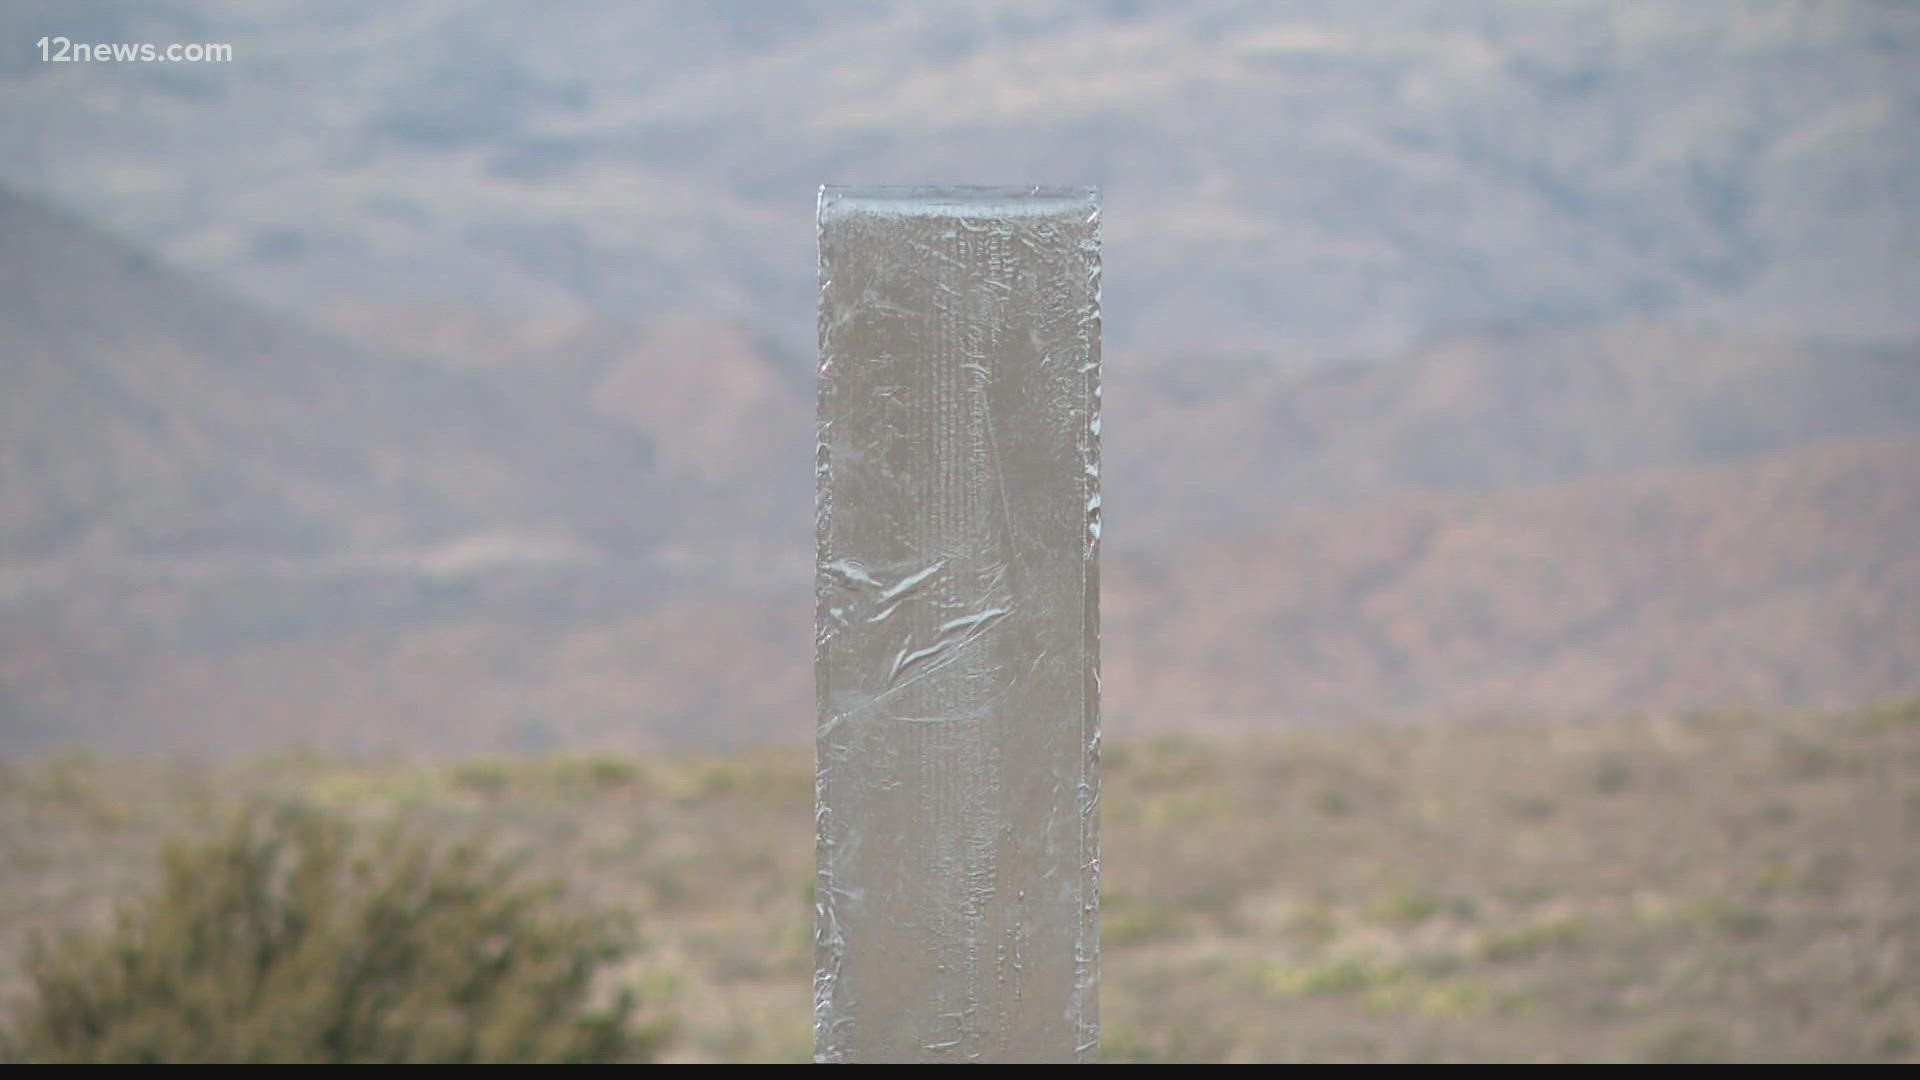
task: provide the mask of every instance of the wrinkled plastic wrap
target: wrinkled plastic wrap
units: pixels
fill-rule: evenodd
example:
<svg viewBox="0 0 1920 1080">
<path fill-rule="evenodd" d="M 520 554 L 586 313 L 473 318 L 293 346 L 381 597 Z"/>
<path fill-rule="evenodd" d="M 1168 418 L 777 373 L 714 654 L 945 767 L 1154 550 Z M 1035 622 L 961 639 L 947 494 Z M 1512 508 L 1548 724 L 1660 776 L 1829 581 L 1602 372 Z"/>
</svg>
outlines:
<svg viewBox="0 0 1920 1080">
<path fill-rule="evenodd" d="M 821 291 L 818 437 L 816 1058 L 825 1061 L 1074 1061 L 1092 1056 L 1097 1044 L 1098 884 L 1099 193 L 1080 189 L 825 189 L 818 204 Z"/>
</svg>

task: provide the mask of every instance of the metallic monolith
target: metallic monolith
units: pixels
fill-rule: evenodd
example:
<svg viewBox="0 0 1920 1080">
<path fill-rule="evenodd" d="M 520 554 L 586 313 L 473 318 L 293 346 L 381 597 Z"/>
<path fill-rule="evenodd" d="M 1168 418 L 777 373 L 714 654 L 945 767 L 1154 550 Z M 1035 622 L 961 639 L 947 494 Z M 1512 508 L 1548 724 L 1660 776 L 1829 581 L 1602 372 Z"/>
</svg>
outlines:
<svg viewBox="0 0 1920 1080">
<path fill-rule="evenodd" d="M 815 1044 L 820 1061 L 1066 1061 L 1088 1059 L 1097 1047 L 1099 730 L 1098 607 L 1100 373 L 1099 192 L 1085 189 L 823 188 L 819 199 L 820 347 L 817 462 L 817 833 Z"/>
</svg>

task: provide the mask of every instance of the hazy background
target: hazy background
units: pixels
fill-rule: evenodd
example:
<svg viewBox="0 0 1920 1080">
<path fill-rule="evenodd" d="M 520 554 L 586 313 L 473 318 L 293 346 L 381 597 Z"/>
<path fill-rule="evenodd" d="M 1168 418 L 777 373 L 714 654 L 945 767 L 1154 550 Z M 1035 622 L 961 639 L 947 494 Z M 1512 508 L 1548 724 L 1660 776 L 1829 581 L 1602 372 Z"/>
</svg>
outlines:
<svg viewBox="0 0 1920 1080">
<path fill-rule="evenodd" d="M 212 836 L 261 801 L 448 841 L 479 836 L 638 923 L 643 947 L 605 976 L 638 996 L 664 1058 L 805 1060 L 814 921 L 812 492 L 816 187 L 823 183 L 1101 184 L 1105 190 L 1102 1052 L 1113 1060 L 1917 1060 L 1920 1014 L 1920 3 L 1506 2 L 1071 3 L 169 2 L 0 6 L 0 1059 L 35 1057 L 33 1001 L 81 1057 L 163 1036 L 167 1055 L 210 1056 L 246 1037 L 280 1058 L 333 1029 L 286 1010 L 358 1002 L 360 968 L 327 956 L 262 988 L 258 955 L 218 948 L 233 920 L 214 870 L 151 894 L 163 843 Z M 128 946 L 101 944 L 103 1010 L 34 987 L 33 935 L 113 927 L 115 905 L 146 894 L 212 919 L 158 918 L 156 978 L 123 978 Z M 232 46 L 225 64 L 42 63 L 38 39 Z M 429 1007 L 473 953 L 463 930 L 403 941 Z M 479 1007 L 431 1014 L 436 1037 L 499 1036 Z M 334 942 L 390 937 L 388 908 L 363 932 L 320 899 Z M 414 1013 L 379 1014 L 412 1049 Z"/>
<path fill-rule="evenodd" d="M 380 3 L 9 4 L 0 29 L 0 755 L 67 746 L 222 755 L 285 746 L 440 752 L 809 742 L 814 191 L 820 182 L 1092 183 L 1106 188 L 1106 713 L 1115 732 L 1487 714 L 1543 715 L 1846 704 L 1920 688 L 1920 6 L 1897 3 L 556 3 Z M 231 43 L 227 64 L 42 64 L 36 40 L 56 33 L 76 40 Z"/>
</svg>

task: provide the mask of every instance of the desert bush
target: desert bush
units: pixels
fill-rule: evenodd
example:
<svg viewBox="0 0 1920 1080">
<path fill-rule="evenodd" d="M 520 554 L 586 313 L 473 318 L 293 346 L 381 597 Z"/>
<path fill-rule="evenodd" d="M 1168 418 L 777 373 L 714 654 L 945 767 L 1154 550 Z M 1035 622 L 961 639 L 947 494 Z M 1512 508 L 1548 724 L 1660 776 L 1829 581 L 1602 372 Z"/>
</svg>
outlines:
<svg viewBox="0 0 1920 1080">
<path fill-rule="evenodd" d="M 219 842 L 175 845 L 167 852 L 159 888 L 122 911 L 116 926 L 106 932 L 33 943 L 27 962 L 29 993 L 0 1047 L 6 1059 L 30 1061 L 437 1062 L 502 1061 L 597 1062 L 644 1059 L 657 1047 L 662 1030 L 638 1023 L 633 995 L 608 993 L 603 974 L 632 948 L 625 921 L 607 913 L 572 910 L 555 883 L 529 879 L 515 862 L 491 854 L 478 842 L 434 843 L 400 824 L 369 832 L 309 809 L 284 808 L 249 810 Z"/>
</svg>

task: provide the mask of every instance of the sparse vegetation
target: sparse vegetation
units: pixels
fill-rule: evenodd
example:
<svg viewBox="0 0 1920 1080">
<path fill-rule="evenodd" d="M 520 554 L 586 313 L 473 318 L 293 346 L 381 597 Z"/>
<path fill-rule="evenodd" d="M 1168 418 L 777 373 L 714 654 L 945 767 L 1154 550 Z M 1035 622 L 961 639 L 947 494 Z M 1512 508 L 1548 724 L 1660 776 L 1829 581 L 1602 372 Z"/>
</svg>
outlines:
<svg viewBox="0 0 1920 1080">
<path fill-rule="evenodd" d="M 531 881 L 472 841 L 436 845 L 396 826 L 364 839 L 342 820 L 307 808 L 247 810 L 223 841 L 170 848 L 158 889 L 125 907 L 112 929 L 36 939 L 26 954 L 28 996 L 0 1047 L 7 1058 L 33 1062 L 614 1062 L 644 1057 L 655 1048 L 660 1032 L 637 1023 L 630 989 L 602 1001 L 597 977 L 627 951 L 626 932 L 608 915 L 568 910 L 557 886 Z"/>
<path fill-rule="evenodd" d="M 1480 941 L 1479 953 L 1488 961 L 1502 963 L 1533 958 L 1549 952 L 1570 950 L 1579 947 L 1586 935 L 1585 923 L 1578 915 L 1567 912 L 1552 915 L 1486 934 Z"/>
<path fill-rule="evenodd" d="M 1532 724 L 1465 723 L 1293 733 L 1261 739 L 1116 739 L 1105 752 L 1102 1005 L 1106 1057 L 1118 1060 L 1912 1060 L 1920 1050 L 1920 899 L 1920 704 L 1897 702 L 1844 712 L 1800 715 L 1735 713 Z M 665 1007 L 679 1022 L 657 1053 L 665 1060 L 804 1060 L 810 1052 L 811 754 L 800 749 L 704 758 L 496 757 L 479 764 L 419 766 L 292 755 L 227 766 L 173 766 L 75 757 L 9 764 L 0 777 L 0 983 L 19 1031 L 34 1027 L 36 973 L 27 931 L 110 928 L 111 903 L 154 888 L 152 851 L 169 835 L 215 836 L 237 808 L 263 793 L 300 799 L 368 841 L 393 829 L 450 839 L 485 834 L 534 873 L 564 878 L 571 903 L 634 911 L 646 931 L 645 954 L 606 965 L 593 1001 L 606 1005 L 624 988 L 639 994 L 645 1034 Z M 241 1052 L 203 1034 L 159 1046 L 207 1057 Z"/>
</svg>

